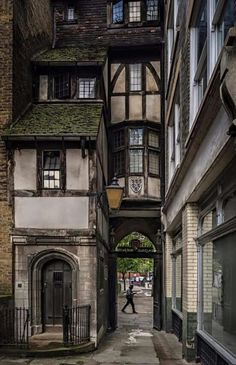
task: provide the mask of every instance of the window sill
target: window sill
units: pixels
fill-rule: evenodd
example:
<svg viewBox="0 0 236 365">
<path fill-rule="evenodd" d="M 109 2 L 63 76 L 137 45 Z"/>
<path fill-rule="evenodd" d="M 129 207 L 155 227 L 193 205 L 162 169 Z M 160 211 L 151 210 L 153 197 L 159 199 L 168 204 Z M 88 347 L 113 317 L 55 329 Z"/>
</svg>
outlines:
<svg viewBox="0 0 236 365">
<path fill-rule="evenodd" d="M 74 25 L 78 24 L 78 20 L 76 19 L 72 20 L 66 20 L 57 22 L 57 25 Z"/>
<path fill-rule="evenodd" d="M 108 30 L 123 29 L 128 29 L 144 27 L 147 28 L 151 28 L 160 26 L 160 21 L 145 21 L 143 22 L 138 22 L 128 23 L 110 24 L 107 27 Z"/>
</svg>

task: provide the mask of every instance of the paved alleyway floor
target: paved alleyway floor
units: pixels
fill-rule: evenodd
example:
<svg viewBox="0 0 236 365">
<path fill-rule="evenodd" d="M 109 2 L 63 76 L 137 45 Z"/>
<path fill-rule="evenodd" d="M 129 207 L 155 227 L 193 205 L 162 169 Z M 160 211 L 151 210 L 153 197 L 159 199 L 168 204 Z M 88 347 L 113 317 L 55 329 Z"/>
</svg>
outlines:
<svg viewBox="0 0 236 365">
<path fill-rule="evenodd" d="M 134 290 L 138 292 L 135 298 L 135 303 L 137 314 L 132 314 L 131 308 L 127 307 L 126 313 L 122 313 L 121 309 L 125 302 L 125 295 L 120 295 L 118 306 L 118 329 L 114 332 L 108 333 L 98 349 L 92 353 L 70 357 L 66 357 L 45 359 L 11 359 L 0 355 L 0 365 L 131 365 L 135 364 L 140 365 L 182 365 L 187 364 L 182 360 L 181 345 L 174 335 L 156 331 L 152 329 L 152 302 L 151 291 L 136 287 Z"/>
</svg>

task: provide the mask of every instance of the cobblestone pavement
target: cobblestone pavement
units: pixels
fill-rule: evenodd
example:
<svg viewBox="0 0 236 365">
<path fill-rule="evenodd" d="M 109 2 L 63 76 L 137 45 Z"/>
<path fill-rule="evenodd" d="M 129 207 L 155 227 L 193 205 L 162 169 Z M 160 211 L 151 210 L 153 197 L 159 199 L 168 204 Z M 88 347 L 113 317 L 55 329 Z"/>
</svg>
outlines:
<svg viewBox="0 0 236 365">
<path fill-rule="evenodd" d="M 165 365 L 182 365 L 187 364 L 182 360 L 181 349 L 181 345 L 177 340 L 175 336 L 164 332 L 159 332 L 152 329 L 152 299 L 150 295 L 150 291 L 137 288 L 135 288 L 138 292 L 135 298 L 135 302 L 137 314 L 131 314 L 131 308 L 127 307 L 126 313 L 121 313 L 121 309 L 125 302 L 125 296 L 120 295 L 118 306 L 118 328 L 115 332 L 107 334 L 103 342 L 99 345 L 99 349 L 92 353 L 70 357 L 45 359 L 13 359 L 0 356 L 0 365 L 131 365 L 135 364 L 140 365 L 152 365 L 156 364 Z"/>
</svg>

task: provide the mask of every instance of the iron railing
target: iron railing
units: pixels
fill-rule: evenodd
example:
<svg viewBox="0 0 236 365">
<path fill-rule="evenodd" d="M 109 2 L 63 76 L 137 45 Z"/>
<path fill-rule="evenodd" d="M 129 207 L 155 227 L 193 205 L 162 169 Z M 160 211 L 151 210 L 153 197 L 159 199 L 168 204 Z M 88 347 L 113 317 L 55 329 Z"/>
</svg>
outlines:
<svg viewBox="0 0 236 365">
<path fill-rule="evenodd" d="M 90 316 L 91 308 L 89 304 L 84 306 L 79 306 L 70 308 L 66 306 L 63 309 L 63 340 L 65 345 L 75 345 L 88 342 L 90 341 Z"/>
<path fill-rule="evenodd" d="M 0 345 L 5 346 L 14 345 L 20 347 L 28 347 L 29 341 L 29 310 L 25 308 L 12 308 L 8 309 L 0 309 Z"/>
<path fill-rule="evenodd" d="M 182 319 L 178 316 L 176 312 L 172 310 L 172 328 L 173 332 L 177 337 L 179 341 L 182 341 Z"/>
</svg>

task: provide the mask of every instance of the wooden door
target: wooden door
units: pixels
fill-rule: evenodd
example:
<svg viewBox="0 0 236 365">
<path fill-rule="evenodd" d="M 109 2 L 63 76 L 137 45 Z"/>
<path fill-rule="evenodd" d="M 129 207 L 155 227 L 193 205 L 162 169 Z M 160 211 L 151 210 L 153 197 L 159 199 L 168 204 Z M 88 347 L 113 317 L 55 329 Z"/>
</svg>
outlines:
<svg viewBox="0 0 236 365">
<path fill-rule="evenodd" d="M 62 325 L 62 310 L 65 305 L 71 306 L 72 302 L 72 275 L 70 266 L 65 262 L 61 260 L 54 260 L 45 265 L 43 272 L 43 279 L 42 284 L 43 288 L 43 312 L 44 326 L 51 325 L 51 326 L 58 325 Z"/>
</svg>

